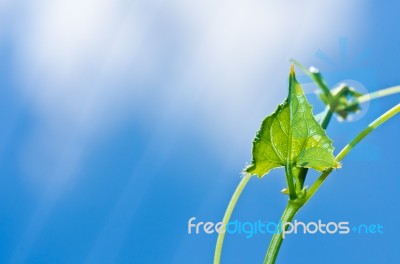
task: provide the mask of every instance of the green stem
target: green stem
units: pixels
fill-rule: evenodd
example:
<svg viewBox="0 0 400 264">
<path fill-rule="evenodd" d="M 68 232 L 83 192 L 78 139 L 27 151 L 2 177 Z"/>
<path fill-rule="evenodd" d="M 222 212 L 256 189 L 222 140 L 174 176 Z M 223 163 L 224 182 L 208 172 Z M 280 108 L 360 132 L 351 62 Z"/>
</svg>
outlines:
<svg viewBox="0 0 400 264">
<path fill-rule="evenodd" d="M 294 184 L 293 179 L 294 178 L 292 174 L 292 167 L 291 165 L 287 163 L 287 164 L 285 167 L 285 173 L 288 186 L 289 194 L 290 199 L 292 200 L 296 199 L 297 196 Z"/>
<path fill-rule="evenodd" d="M 271 264 L 275 263 L 276 259 L 282 243 L 283 239 L 283 237 L 282 232 L 278 232 L 278 229 L 277 231 L 273 236 L 270 243 L 267 253 L 264 260 L 264 264 Z M 301 208 L 302 204 L 299 204 L 289 200 L 287 205 L 283 213 L 281 218 L 280 225 L 283 227 L 285 223 L 290 222 L 291 222 L 298 211 Z M 287 229 L 286 225 L 285 227 L 285 231 Z"/>
<path fill-rule="evenodd" d="M 225 213 L 223 219 L 223 229 L 219 234 L 217 240 L 215 251 L 214 260 L 214 264 L 219 264 L 221 256 L 222 248 L 225 236 L 225 228 L 229 222 L 230 219 L 233 211 L 240 196 L 243 190 L 252 176 L 249 174 L 244 174 L 240 182 L 232 196 Z"/>
<path fill-rule="evenodd" d="M 321 123 L 321 127 L 326 130 L 327 127 L 333 115 L 333 112 L 335 111 L 330 110 L 330 108 L 331 107 L 327 106 L 326 113 L 324 117 L 324 118 Z"/>
<path fill-rule="evenodd" d="M 360 133 L 348 144 L 344 147 L 336 157 L 337 161 L 341 161 L 353 148 L 369 134 L 374 130 L 394 116 L 400 112 L 400 104 L 398 104 L 379 117 Z M 330 169 L 321 174 L 320 176 L 307 191 L 306 202 L 308 202 L 315 193 L 330 174 L 333 171 Z"/>
<path fill-rule="evenodd" d="M 400 93 L 400 86 L 395 86 L 389 88 L 378 90 L 378 91 L 363 95 L 357 98 L 356 101 L 352 104 L 362 103 L 375 99 L 377 99 L 386 96 L 391 95 L 396 93 Z"/>
</svg>

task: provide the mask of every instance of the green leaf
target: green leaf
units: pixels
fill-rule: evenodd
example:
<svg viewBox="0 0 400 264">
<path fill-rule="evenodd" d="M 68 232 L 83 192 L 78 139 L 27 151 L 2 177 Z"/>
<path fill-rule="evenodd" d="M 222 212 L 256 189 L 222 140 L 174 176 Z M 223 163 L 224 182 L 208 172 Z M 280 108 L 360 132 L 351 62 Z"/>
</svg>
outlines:
<svg viewBox="0 0 400 264">
<path fill-rule="evenodd" d="M 253 142 L 253 157 L 252 164 L 245 169 L 246 172 L 262 177 L 272 169 L 280 167 L 299 167 L 312 168 L 319 171 L 323 171 L 329 168 L 337 168 L 341 165 L 334 159 L 333 152 L 332 140 L 326 135 L 325 131 L 316 120 L 313 115 L 311 106 L 307 101 L 303 91 L 300 85 L 295 78 L 294 68 L 292 64 L 291 72 L 289 78 L 289 93 L 287 99 L 278 107 L 274 113 L 266 117 L 262 123 L 261 128 L 257 133 L 256 137 Z"/>
</svg>

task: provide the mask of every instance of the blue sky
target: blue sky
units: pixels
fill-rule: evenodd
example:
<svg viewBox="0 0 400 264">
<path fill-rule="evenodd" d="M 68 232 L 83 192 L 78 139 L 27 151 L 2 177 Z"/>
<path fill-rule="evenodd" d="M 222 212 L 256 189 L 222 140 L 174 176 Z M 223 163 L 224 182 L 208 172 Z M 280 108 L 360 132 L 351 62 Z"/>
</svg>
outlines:
<svg viewBox="0 0 400 264">
<path fill-rule="evenodd" d="M 95 0 L 47 1 L 5 1 L 0 6 L 0 263 L 212 263 L 216 235 L 187 235 L 187 221 L 194 216 L 200 221 L 220 221 L 232 193 L 240 179 L 240 172 L 251 159 L 251 142 L 261 122 L 286 96 L 289 58 L 294 58 L 306 65 L 318 67 L 332 86 L 345 80 L 363 91 L 373 91 L 399 84 L 398 63 L 400 59 L 399 4 L 392 0 L 381 4 L 371 1 L 305 1 L 294 3 L 287 1 L 155 1 Z M 400 263 L 400 231 L 397 220 L 399 205 L 397 191 L 400 181 L 397 176 L 399 117 L 395 117 L 372 134 L 343 161 L 343 168 L 334 173 L 313 199 L 295 218 L 302 221 L 348 221 L 353 224 L 382 224 L 385 234 L 376 235 L 290 236 L 283 244 L 278 263 L 298 262 L 317 263 Z M 284 207 L 286 198 L 279 192 L 285 185 L 283 170 L 275 170 L 264 179 L 252 179 L 242 196 L 232 218 L 244 221 L 277 221 Z M 399 102 L 399 95 L 366 104 L 360 115 L 350 122 L 333 121 L 328 129 L 337 151 L 375 118 Z M 269 235 L 258 235 L 248 239 L 238 234 L 226 237 L 222 263 L 261 263 L 268 245 Z M 316 112 L 324 109 L 314 93 L 315 87 L 298 71 L 298 76 Z"/>
</svg>

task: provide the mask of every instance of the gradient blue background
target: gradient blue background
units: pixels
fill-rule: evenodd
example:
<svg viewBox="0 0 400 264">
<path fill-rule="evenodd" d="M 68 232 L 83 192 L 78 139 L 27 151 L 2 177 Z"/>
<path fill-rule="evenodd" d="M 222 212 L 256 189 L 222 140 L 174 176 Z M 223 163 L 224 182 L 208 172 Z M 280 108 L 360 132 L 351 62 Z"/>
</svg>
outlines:
<svg viewBox="0 0 400 264">
<path fill-rule="evenodd" d="M 188 235 L 187 222 L 192 216 L 201 221 L 220 221 L 232 193 L 240 179 L 240 172 L 251 158 L 251 142 L 261 122 L 287 95 L 288 58 L 295 58 L 306 65 L 318 67 L 331 85 L 347 80 L 355 80 L 362 91 L 371 91 L 399 84 L 400 38 L 399 2 L 393 1 L 323 1 L 275 2 L 257 1 L 110 1 L 79 0 L 63 1 L 5 1 L 0 3 L 0 263 L 212 263 L 216 235 Z M 313 199 L 295 218 L 302 221 L 348 221 L 352 224 L 380 224 L 384 226 L 384 235 L 291 235 L 283 244 L 277 263 L 400 263 L 399 197 L 396 192 L 400 183 L 398 169 L 399 117 L 395 117 L 372 134 L 343 161 L 343 168 L 334 173 Z M 233 220 L 252 221 L 277 221 L 285 204 L 285 197 L 279 193 L 285 184 L 282 170 L 275 170 L 266 177 L 250 181 L 233 215 Z M 367 124 L 399 101 L 399 95 L 370 103 L 353 122 L 332 122 L 328 131 L 338 151 Z M 262 234 L 247 240 L 243 235 L 230 235 L 226 237 L 222 263 L 261 263 L 270 237 Z M 298 73 L 316 113 L 323 109 L 313 92 L 316 88 Z"/>
</svg>

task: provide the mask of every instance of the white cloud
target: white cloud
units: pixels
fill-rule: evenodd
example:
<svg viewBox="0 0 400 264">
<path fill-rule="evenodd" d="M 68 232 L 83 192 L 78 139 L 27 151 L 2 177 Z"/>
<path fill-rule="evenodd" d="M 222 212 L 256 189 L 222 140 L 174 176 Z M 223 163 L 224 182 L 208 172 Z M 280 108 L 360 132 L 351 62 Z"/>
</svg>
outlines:
<svg viewBox="0 0 400 264">
<path fill-rule="evenodd" d="M 167 64 L 172 67 L 171 78 L 166 78 L 169 83 L 162 83 L 165 95 L 160 106 L 179 100 L 186 106 L 204 111 L 206 120 L 222 124 L 236 116 L 241 117 L 252 116 L 253 111 L 266 110 L 262 105 L 266 100 L 285 93 L 276 87 L 285 85 L 282 73 L 288 67 L 284 63 L 287 58 L 304 50 L 312 56 L 316 48 L 314 43 L 326 44 L 326 36 L 348 32 L 350 21 L 354 16 L 348 16 L 351 8 L 343 9 L 341 2 L 321 3 L 312 0 L 305 3 L 286 1 L 270 3 L 263 1 L 175 1 L 171 2 L 149 1 L 138 1 L 132 4 L 124 1 L 94 0 L 49 1 L 41 0 L 31 5 L 23 24 L 15 34 L 19 43 L 19 68 L 31 101 L 40 116 L 51 123 L 72 125 L 79 116 L 85 120 L 75 124 L 81 129 L 93 126 L 98 129 L 106 117 L 119 119 L 120 107 L 136 107 L 151 96 L 155 89 L 148 89 L 147 84 L 151 85 L 154 79 L 164 78 L 160 64 Z M 170 51 L 167 44 L 171 37 L 182 49 L 175 52 L 177 56 L 166 61 L 165 55 Z M 270 87 L 266 87 L 264 76 L 268 76 Z M 106 115 L 104 109 L 117 109 Z M 251 110 L 249 104 L 256 108 Z"/>
<path fill-rule="evenodd" d="M 60 190 L 71 179 L 85 153 L 88 144 L 101 133 L 115 127 L 126 118 L 151 118 L 156 123 L 174 122 L 181 126 L 193 112 L 198 118 L 197 123 L 207 140 L 214 143 L 216 152 L 225 147 L 225 158 L 243 151 L 241 147 L 249 144 L 242 139 L 251 138 L 261 118 L 274 109 L 277 102 L 283 98 L 286 92 L 286 78 L 289 65 L 285 63 L 289 56 L 313 56 L 316 49 L 336 45 L 337 37 L 352 34 L 365 22 L 355 8 L 361 8 L 358 1 L 297 1 L 217 0 L 136 1 L 110 0 L 78 0 L 60 1 L 38 0 L 26 5 L 15 21 L 14 38 L 19 56 L 16 61 L 22 96 L 26 97 L 30 107 L 38 117 L 41 125 L 28 145 L 24 162 L 27 174 L 38 180 L 38 184 L 47 183 L 46 188 Z M 44 164 L 52 179 L 34 176 L 43 172 Z M 71 175 L 60 174 L 59 182 L 54 174 L 61 171 L 71 171 Z M 48 156 L 57 162 L 48 164 Z M 38 222 L 42 221 L 47 216 L 40 216 Z"/>
<path fill-rule="evenodd" d="M 34 154 L 46 151 L 43 156 L 57 158 L 61 150 L 74 142 L 83 147 L 128 118 L 147 118 L 156 123 L 174 122 L 181 125 L 193 114 L 197 117 L 196 123 L 209 142 L 216 144 L 216 151 L 228 145 L 233 154 L 242 152 L 239 148 L 247 146 L 243 138 L 251 139 L 260 119 L 274 109 L 275 105 L 285 96 L 288 64 L 284 62 L 289 56 L 310 57 L 319 48 L 336 46 L 337 37 L 352 34 L 366 23 L 359 12 L 353 12 L 356 7 L 360 10 L 359 3 L 334 1 L 321 3 L 317 1 L 297 2 L 288 1 L 272 2 L 254 0 L 184 1 L 149 1 L 81 0 L 59 1 L 39 0 L 26 5 L 19 15 L 15 16 L 13 32 L 18 56 L 16 63 L 21 92 L 40 121 L 40 125 L 27 148 L 25 162 L 27 174 L 35 174 L 31 164 L 37 164 L 39 173 L 44 163 L 48 166 L 57 166 Z M 18 9 L 16 5 L 7 1 L 2 12 Z M 58 144 L 47 144 L 49 138 Z M 41 149 L 44 144 L 49 147 Z"/>
<path fill-rule="evenodd" d="M 321 2 L 316 1 L 298 2 L 287 1 L 271 2 L 254 0 L 184 1 L 144 1 L 82 0 L 59 1 L 39 0 L 26 6 L 21 14 L 15 18 L 14 33 L 18 57 L 16 62 L 21 92 L 40 121 L 40 125 L 27 148 L 25 164 L 28 174 L 35 174 L 30 164 L 36 164 L 40 168 L 45 161 L 33 153 L 45 151 L 39 147 L 46 144 L 48 138 L 62 143 L 49 145 L 44 156 L 56 158 L 62 145 L 77 141 L 82 147 L 129 118 L 148 118 L 157 123 L 173 122 L 182 124 L 194 113 L 197 118 L 197 124 L 210 143 L 223 146 L 229 146 L 238 153 L 245 144 L 243 138 L 251 139 L 260 119 L 273 108 L 286 94 L 287 60 L 289 56 L 313 56 L 316 49 L 336 45 L 336 37 L 352 33 L 364 24 L 363 17 L 353 15 L 357 2 L 346 2 L 346 9 L 341 1 Z M 7 3 L 2 6 L 7 10 L 17 10 L 16 4 Z"/>
</svg>

